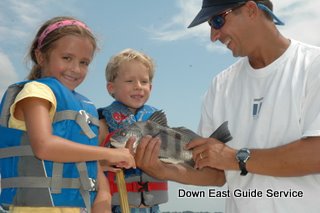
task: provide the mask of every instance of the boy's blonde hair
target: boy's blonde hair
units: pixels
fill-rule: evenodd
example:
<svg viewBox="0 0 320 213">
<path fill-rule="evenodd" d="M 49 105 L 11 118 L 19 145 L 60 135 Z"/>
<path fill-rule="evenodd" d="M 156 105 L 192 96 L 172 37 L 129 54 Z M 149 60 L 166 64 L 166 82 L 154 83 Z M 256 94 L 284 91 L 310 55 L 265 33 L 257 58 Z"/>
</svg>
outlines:
<svg viewBox="0 0 320 213">
<path fill-rule="evenodd" d="M 155 66 L 153 61 L 150 57 L 143 53 L 129 48 L 122 51 L 116 55 L 111 58 L 106 66 L 105 75 L 107 82 L 113 82 L 116 78 L 118 74 L 119 67 L 125 62 L 129 62 L 134 60 L 140 62 L 146 66 L 149 72 L 149 78 L 150 82 L 152 82 L 154 75 L 155 70 L 154 69 Z"/>
</svg>

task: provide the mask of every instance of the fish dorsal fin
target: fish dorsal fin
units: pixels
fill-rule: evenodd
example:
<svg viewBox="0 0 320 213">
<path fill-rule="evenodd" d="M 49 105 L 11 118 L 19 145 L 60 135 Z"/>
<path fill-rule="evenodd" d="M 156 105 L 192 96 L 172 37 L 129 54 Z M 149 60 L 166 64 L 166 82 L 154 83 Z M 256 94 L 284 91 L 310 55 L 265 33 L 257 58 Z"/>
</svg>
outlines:
<svg viewBox="0 0 320 213">
<path fill-rule="evenodd" d="M 181 133 L 184 134 L 188 135 L 189 137 L 193 139 L 195 138 L 199 138 L 200 136 L 193 131 L 187 128 L 182 126 L 183 127 L 175 127 L 171 129 L 175 129 L 174 130 Z"/>
<path fill-rule="evenodd" d="M 168 127 L 167 120 L 167 118 L 164 112 L 165 111 L 160 110 L 155 112 L 150 116 L 150 118 L 148 120 L 152 121 L 162 126 L 167 127 Z"/>
</svg>

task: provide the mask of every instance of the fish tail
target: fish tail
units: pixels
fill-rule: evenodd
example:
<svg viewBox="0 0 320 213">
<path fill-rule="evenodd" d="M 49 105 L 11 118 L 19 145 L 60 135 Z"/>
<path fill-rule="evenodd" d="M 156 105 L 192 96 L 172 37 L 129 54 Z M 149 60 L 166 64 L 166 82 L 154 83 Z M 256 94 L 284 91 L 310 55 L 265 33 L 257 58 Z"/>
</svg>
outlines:
<svg viewBox="0 0 320 213">
<path fill-rule="evenodd" d="M 218 139 L 219 140 L 224 143 L 226 143 L 231 140 L 232 140 L 232 136 L 228 128 L 228 121 L 226 121 L 222 123 L 210 136 L 212 138 Z"/>
</svg>

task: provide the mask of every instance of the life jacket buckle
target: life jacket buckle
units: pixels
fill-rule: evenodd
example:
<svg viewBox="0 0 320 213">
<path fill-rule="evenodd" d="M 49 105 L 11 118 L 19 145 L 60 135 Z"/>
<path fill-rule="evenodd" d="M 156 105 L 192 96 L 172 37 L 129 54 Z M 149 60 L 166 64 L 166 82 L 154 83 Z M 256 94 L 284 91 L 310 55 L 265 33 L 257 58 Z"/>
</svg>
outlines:
<svg viewBox="0 0 320 213">
<path fill-rule="evenodd" d="M 149 187 L 147 186 L 149 186 L 149 182 L 148 181 L 146 182 L 138 182 L 139 186 L 142 186 L 137 190 L 140 192 L 146 191 L 147 193 L 149 191 Z"/>
<path fill-rule="evenodd" d="M 89 178 L 90 184 L 90 189 L 87 191 L 98 191 L 97 186 L 97 181 L 95 179 L 91 178 Z"/>
<path fill-rule="evenodd" d="M 80 114 L 82 118 L 84 118 L 86 123 L 90 124 L 91 123 L 90 118 L 90 117 L 85 110 L 79 110 L 79 114 Z"/>
</svg>

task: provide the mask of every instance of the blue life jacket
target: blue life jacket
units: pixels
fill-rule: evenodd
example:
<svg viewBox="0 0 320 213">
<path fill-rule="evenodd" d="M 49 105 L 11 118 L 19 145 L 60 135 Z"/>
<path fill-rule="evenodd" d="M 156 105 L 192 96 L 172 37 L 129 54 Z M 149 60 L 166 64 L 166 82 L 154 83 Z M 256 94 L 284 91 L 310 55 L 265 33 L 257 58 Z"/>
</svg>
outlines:
<svg viewBox="0 0 320 213">
<path fill-rule="evenodd" d="M 85 207 L 90 211 L 91 205 L 96 195 L 95 184 L 97 177 L 97 162 L 93 161 L 74 163 L 61 163 L 38 159 L 33 154 L 27 133 L 28 132 L 8 127 L 8 122 L 11 115 L 9 110 L 17 95 L 28 81 L 24 81 L 10 86 L 4 95 L 0 107 L 1 118 L 0 121 L 0 133 L 1 137 L 0 148 L 1 184 L 1 191 L 0 200 L 2 206 L 14 205 L 17 206 L 39 206 L 48 207 L 52 206 L 61 207 Z M 75 92 L 70 90 L 54 78 L 43 78 L 35 80 L 46 85 L 52 89 L 57 101 L 57 107 L 52 126 L 52 134 L 75 142 L 92 146 L 98 146 L 98 130 L 99 122 L 96 109 L 92 102 L 83 96 Z"/>
<path fill-rule="evenodd" d="M 146 174 L 139 169 L 125 169 L 124 172 L 128 195 L 129 204 L 134 207 L 138 207 L 142 204 L 148 206 L 152 206 L 158 204 L 164 203 L 168 201 L 168 186 L 167 182 L 152 177 Z M 133 114 L 127 107 L 120 102 L 116 101 L 110 105 L 104 108 L 100 109 L 103 116 L 106 120 L 110 133 L 111 133 L 126 126 L 138 121 L 146 121 L 157 109 L 149 105 L 145 105 L 137 110 L 136 114 Z M 112 205 L 120 205 L 120 196 L 117 188 L 115 174 L 112 172 L 108 172 L 107 174 L 109 182 L 112 195 Z"/>
</svg>

